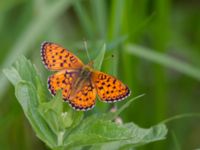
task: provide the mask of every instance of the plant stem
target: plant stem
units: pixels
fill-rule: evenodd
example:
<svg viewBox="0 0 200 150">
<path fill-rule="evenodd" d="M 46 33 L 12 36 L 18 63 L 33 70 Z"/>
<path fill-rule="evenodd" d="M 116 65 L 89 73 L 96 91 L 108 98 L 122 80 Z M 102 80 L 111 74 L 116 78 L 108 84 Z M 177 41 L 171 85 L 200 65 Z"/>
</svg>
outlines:
<svg viewBox="0 0 200 150">
<path fill-rule="evenodd" d="M 63 150 L 64 149 L 63 142 L 63 137 L 65 132 L 64 131 L 60 131 L 59 133 L 58 131 L 57 138 L 57 146 L 51 149 L 54 150 Z"/>
<path fill-rule="evenodd" d="M 60 131 L 58 134 L 57 138 L 58 137 L 57 141 L 58 139 L 57 143 L 58 141 L 58 146 L 62 146 L 63 142 L 63 139 L 64 131 Z"/>
</svg>

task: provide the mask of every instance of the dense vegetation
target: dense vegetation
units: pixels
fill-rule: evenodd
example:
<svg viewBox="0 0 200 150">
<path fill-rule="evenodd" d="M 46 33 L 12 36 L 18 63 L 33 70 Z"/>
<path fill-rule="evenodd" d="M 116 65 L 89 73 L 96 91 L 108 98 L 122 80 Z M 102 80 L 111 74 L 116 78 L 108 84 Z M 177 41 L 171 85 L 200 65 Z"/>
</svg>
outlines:
<svg viewBox="0 0 200 150">
<path fill-rule="evenodd" d="M 200 50 L 200 3 L 196 0 L 191 1 L 167 0 L 143 0 L 139 1 L 133 0 L 58 0 L 2 0 L 0 3 L 0 47 L 1 51 L 0 60 L 0 136 L 0 141 L 1 149 L 9 150 L 10 149 L 47 149 L 44 143 L 37 138 L 22 110 L 17 100 L 16 96 L 20 99 L 16 92 L 16 88 L 13 87 L 6 78 L 4 74 L 11 75 L 11 81 L 18 81 L 19 78 L 14 78 L 16 72 L 11 69 L 2 71 L 3 69 L 8 68 L 15 62 L 15 68 L 25 82 L 26 80 L 22 77 L 29 78 L 29 73 L 19 67 L 29 68 L 33 73 L 35 70 L 29 66 L 35 64 L 36 73 L 40 75 L 42 84 L 46 84 L 47 76 L 52 73 L 46 70 L 41 62 L 40 53 L 40 44 L 44 41 L 50 41 L 58 43 L 71 50 L 87 64 L 88 61 L 83 42 L 86 39 L 88 46 L 89 54 L 92 60 L 96 60 L 99 55 L 102 56 L 102 47 L 105 43 L 106 47 L 105 56 L 99 59 L 98 62 L 103 61 L 101 70 L 114 75 L 130 86 L 132 93 L 131 98 L 119 103 L 115 104 L 118 108 L 123 107 L 128 100 L 145 93 L 145 95 L 138 100 L 130 104 L 120 115 L 124 123 L 133 122 L 143 128 L 148 128 L 157 124 L 175 115 L 183 114 L 187 117 L 167 122 L 168 132 L 166 139 L 139 147 L 137 149 L 194 149 L 199 148 L 200 122 L 198 116 L 200 103 L 199 99 L 200 95 L 199 89 L 200 73 Z M 94 109 L 84 114 L 85 117 L 107 113 L 112 105 L 98 103 Z M 50 94 L 46 92 L 45 85 L 45 96 L 51 98 Z M 31 62 L 29 62 L 20 55 L 25 55 Z M 32 85 L 36 85 L 34 80 Z"/>
</svg>

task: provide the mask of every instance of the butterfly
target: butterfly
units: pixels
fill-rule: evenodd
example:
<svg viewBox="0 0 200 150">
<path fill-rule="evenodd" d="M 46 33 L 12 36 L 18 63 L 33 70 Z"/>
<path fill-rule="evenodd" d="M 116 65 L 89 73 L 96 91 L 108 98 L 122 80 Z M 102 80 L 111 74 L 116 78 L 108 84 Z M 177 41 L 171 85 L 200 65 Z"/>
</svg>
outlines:
<svg viewBox="0 0 200 150">
<path fill-rule="evenodd" d="M 91 63 L 86 65 L 76 56 L 68 50 L 57 44 L 50 42 L 43 42 L 41 46 L 41 57 L 44 64 L 47 69 L 51 71 L 58 71 L 52 75 L 48 77 L 48 88 L 52 95 L 55 95 L 58 90 L 62 90 L 62 94 L 63 100 L 68 102 L 75 110 L 79 110 L 84 111 L 91 109 L 95 106 L 96 98 L 97 94 L 102 102 L 106 102 L 110 103 L 122 100 L 129 96 L 131 92 L 128 87 L 115 77 L 99 71 L 94 70 Z"/>
</svg>

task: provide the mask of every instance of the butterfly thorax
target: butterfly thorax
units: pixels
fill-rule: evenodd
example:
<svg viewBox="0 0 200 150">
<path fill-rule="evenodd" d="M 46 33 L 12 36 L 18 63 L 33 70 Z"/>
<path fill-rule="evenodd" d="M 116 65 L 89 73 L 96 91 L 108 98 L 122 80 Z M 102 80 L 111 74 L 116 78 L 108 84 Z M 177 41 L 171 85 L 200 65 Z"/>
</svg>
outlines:
<svg viewBox="0 0 200 150">
<path fill-rule="evenodd" d="M 85 79 L 89 79 L 93 70 L 89 65 L 85 65 L 81 68 L 80 75 L 81 77 Z"/>
</svg>

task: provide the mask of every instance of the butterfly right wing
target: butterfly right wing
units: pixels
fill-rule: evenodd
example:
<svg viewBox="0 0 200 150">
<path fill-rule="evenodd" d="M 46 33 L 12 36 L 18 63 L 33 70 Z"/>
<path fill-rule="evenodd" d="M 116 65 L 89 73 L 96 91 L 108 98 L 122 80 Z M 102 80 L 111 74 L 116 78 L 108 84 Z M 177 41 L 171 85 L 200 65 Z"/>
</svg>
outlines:
<svg viewBox="0 0 200 150">
<path fill-rule="evenodd" d="M 81 84 L 79 90 L 74 93 L 74 95 L 70 95 L 69 101 L 68 101 L 71 106 L 76 110 L 86 111 L 93 108 L 95 106 L 96 94 L 96 90 L 94 86 L 91 82 L 90 80 L 86 80 L 85 83 L 84 82 L 82 86 Z"/>
<path fill-rule="evenodd" d="M 81 68 L 83 65 L 82 61 L 72 53 L 68 51 L 68 50 L 57 44 L 49 42 L 43 42 L 41 46 L 41 57 L 44 64 L 47 69 L 56 71 L 66 69 L 74 69 Z"/>
<path fill-rule="evenodd" d="M 94 71 L 92 74 L 92 78 L 91 76 L 92 81 L 96 88 L 98 96 L 100 97 L 101 101 L 110 103 L 123 100 L 130 95 L 131 92 L 128 87 L 119 80 L 116 78 L 112 76 L 102 72 L 98 71 Z"/>
<path fill-rule="evenodd" d="M 48 82 L 48 86 L 49 90 L 51 93 L 51 94 L 55 95 L 58 90 L 62 90 L 62 93 L 63 99 L 68 101 L 70 94 L 71 93 L 73 89 L 73 85 L 75 81 L 79 76 L 79 71 L 77 70 L 63 70 L 61 71 L 60 71 L 50 76 L 49 75 Z"/>
</svg>

